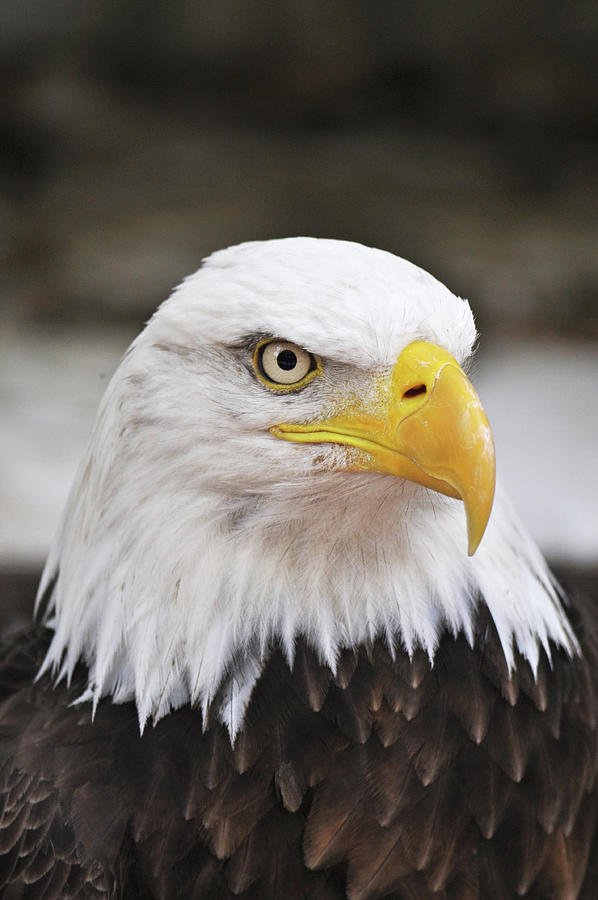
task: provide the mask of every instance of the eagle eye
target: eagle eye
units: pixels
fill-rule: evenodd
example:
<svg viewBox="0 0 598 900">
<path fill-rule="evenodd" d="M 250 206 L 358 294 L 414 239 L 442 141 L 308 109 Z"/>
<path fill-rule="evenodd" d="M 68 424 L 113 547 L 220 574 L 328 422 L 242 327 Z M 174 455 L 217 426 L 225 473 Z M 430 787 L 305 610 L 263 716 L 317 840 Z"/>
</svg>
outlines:
<svg viewBox="0 0 598 900">
<path fill-rule="evenodd" d="M 320 363 L 315 356 L 292 342 L 281 339 L 267 339 L 259 342 L 254 351 L 253 358 L 254 367 L 259 379 L 270 388 L 276 390 L 296 390 L 302 388 L 316 375 L 321 373 Z"/>
</svg>

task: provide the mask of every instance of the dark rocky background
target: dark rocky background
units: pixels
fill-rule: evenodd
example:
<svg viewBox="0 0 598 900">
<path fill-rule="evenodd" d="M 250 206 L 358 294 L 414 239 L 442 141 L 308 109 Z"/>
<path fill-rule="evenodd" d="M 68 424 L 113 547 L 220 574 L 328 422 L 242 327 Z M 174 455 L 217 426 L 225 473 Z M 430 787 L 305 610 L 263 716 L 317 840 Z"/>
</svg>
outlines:
<svg viewBox="0 0 598 900">
<path fill-rule="evenodd" d="M 531 0 L 521 5 L 499 0 L 405 3 L 394 0 L 280 0 L 270 4 L 238 0 L 116 2 L 5 0 L 0 9 L 0 225 L 1 309 L 5 345 L 28 347 L 29 335 L 96 334 L 115 327 L 130 337 L 176 282 L 213 249 L 247 239 L 303 234 L 354 239 L 394 251 L 432 271 L 459 294 L 473 299 L 482 333 L 490 341 L 567 337 L 586 351 L 598 348 L 598 9 L 595 0 Z M 32 575 L 42 561 L 5 556 L 1 568 L 15 596 L 30 599 Z M 595 383 L 588 413 L 598 419 Z"/>
<path fill-rule="evenodd" d="M 404 3 L 388 0 L 280 0 L 276 4 L 237 0 L 93 3 L 88 0 L 4 0 L 0 13 L 2 238 L 2 263 L 8 278 L 2 294 L 5 315 L 43 319 L 129 317 L 141 322 L 179 279 L 212 250 L 245 239 L 300 234 L 351 238 L 399 252 L 435 272 L 461 294 L 472 298 L 487 325 L 551 329 L 598 335 L 598 11 L 595 0 L 534 0 L 519 5 L 505 0 Z"/>
</svg>

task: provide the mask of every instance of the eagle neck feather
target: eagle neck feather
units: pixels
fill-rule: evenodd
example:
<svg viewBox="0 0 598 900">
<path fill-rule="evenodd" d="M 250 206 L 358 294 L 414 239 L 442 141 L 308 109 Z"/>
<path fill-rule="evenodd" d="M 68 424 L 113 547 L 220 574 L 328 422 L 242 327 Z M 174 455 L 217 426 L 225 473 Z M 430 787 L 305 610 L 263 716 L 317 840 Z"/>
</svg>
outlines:
<svg viewBox="0 0 598 900">
<path fill-rule="evenodd" d="M 242 724 L 245 707 L 273 644 L 279 643 L 292 666 L 296 641 L 303 638 L 334 672 L 341 650 L 385 639 L 390 652 L 424 650 L 431 662 L 443 633 L 462 634 L 473 645 L 475 616 L 481 600 L 488 607 L 509 667 L 517 650 L 535 671 L 542 647 L 550 655 L 550 642 L 574 654 L 577 646 L 546 563 L 499 490 L 490 528 L 475 558 L 466 557 L 465 522 L 461 503 L 389 477 L 328 472 L 321 475 L 317 496 L 308 482 L 297 481 L 291 493 L 242 497 L 228 506 L 216 495 L 193 503 L 191 516 L 186 495 L 170 502 L 168 516 L 180 526 L 162 533 L 158 496 L 146 500 L 145 521 L 136 516 L 102 516 L 86 525 L 97 534 L 92 553 L 83 541 L 81 502 L 87 511 L 94 506 L 89 484 L 75 489 L 57 549 L 49 561 L 39 595 L 53 574 L 57 574 L 45 619 L 55 632 L 42 670 L 69 680 L 80 658 L 89 666 L 89 686 L 81 699 L 97 702 L 108 694 L 115 702 L 136 701 L 141 728 L 189 702 L 206 711 L 217 694 L 222 697 L 221 717 L 234 737 Z"/>
</svg>

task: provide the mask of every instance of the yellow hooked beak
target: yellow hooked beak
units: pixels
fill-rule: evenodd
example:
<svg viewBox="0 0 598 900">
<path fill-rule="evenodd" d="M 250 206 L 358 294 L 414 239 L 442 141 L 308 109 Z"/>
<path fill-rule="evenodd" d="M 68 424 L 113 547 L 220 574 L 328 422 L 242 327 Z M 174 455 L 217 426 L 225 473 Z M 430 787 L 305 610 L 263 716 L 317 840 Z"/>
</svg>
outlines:
<svg viewBox="0 0 598 900">
<path fill-rule="evenodd" d="M 269 429 L 273 435 L 291 441 L 309 443 L 322 442 L 343 444 L 363 451 L 350 467 L 354 470 L 368 470 L 398 476 L 464 501 L 467 519 L 469 556 L 475 552 L 485 531 L 492 507 L 495 484 L 495 457 L 493 440 L 489 423 L 475 390 L 456 360 L 445 350 L 429 342 L 415 341 L 401 353 L 390 375 L 381 379 L 374 412 L 355 403 L 349 411 L 322 421 L 308 424 L 279 424 Z"/>
</svg>

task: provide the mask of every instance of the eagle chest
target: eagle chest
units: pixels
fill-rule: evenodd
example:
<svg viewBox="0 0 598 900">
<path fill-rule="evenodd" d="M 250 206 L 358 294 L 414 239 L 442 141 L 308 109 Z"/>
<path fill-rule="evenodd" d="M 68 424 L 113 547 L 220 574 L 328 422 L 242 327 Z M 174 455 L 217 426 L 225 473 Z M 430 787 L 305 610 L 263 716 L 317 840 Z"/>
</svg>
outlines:
<svg viewBox="0 0 598 900">
<path fill-rule="evenodd" d="M 92 725 L 89 706 L 68 706 L 83 682 L 49 691 L 47 683 L 27 687 L 27 671 L 36 654 L 15 647 L 7 671 L 23 671 L 23 687 L 3 702 L 1 720 L 4 743 L 11 751 L 2 763 L 3 815 L 1 831 L 3 897 L 242 898 L 430 898 L 593 897 L 588 864 L 596 816 L 595 694 L 584 662 L 573 663 L 556 650 L 551 663 L 542 655 L 536 679 L 523 659 L 510 675 L 491 625 L 485 620 L 473 650 L 464 638 L 443 637 L 432 667 L 424 653 L 391 655 L 383 643 L 343 652 L 334 675 L 302 641 L 298 643 L 292 669 L 279 648 L 273 648 L 253 692 L 241 731 L 232 748 L 226 727 L 215 714 L 223 698 L 216 698 L 203 730 L 200 712 L 185 706 L 139 734 L 134 705 L 102 702 Z"/>
</svg>

